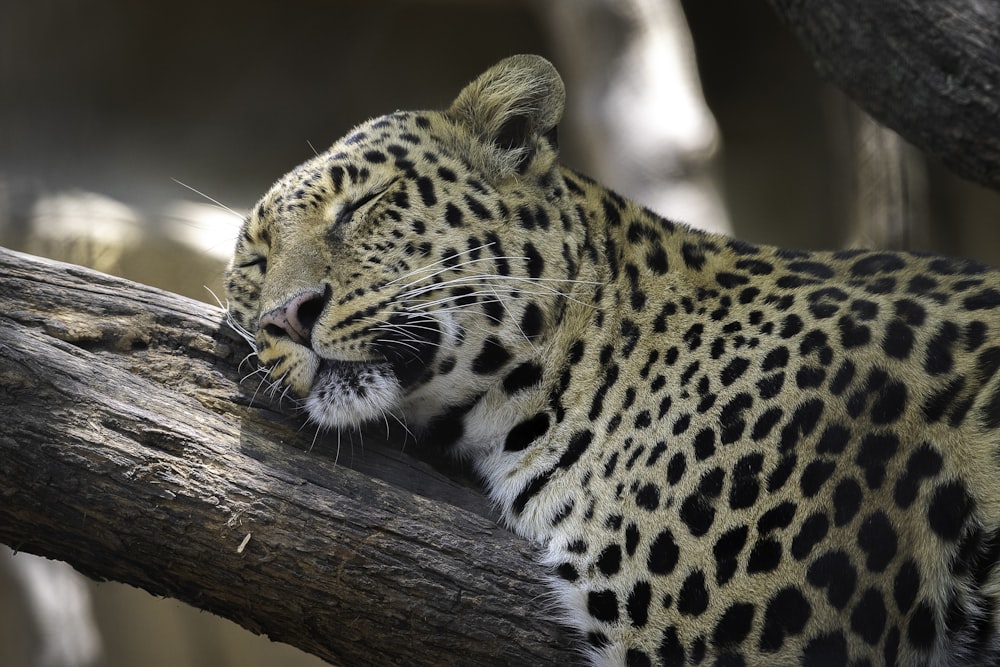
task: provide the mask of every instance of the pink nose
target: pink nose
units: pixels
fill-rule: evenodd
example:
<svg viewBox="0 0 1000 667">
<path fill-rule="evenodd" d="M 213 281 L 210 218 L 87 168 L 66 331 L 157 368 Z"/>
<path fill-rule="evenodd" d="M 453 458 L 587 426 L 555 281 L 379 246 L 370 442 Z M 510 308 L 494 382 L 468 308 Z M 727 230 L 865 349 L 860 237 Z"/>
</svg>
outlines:
<svg viewBox="0 0 1000 667">
<path fill-rule="evenodd" d="M 293 342 L 303 345 L 308 345 L 311 337 L 312 330 L 326 303 L 324 292 L 310 290 L 299 294 L 291 298 L 284 304 L 262 315 L 259 321 L 259 327 L 270 335 L 277 337 L 289 337 Z"/>
</svg>

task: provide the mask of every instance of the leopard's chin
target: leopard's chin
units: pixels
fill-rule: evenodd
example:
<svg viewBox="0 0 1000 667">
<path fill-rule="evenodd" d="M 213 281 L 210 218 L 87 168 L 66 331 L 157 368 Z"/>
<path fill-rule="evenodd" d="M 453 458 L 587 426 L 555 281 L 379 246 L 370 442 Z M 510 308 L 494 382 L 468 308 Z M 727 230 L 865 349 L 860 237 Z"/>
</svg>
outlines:
<svg viewBox="0 0 1000 667">
<path fill-rule="evenodd" d="M 305 399 L 305 407 L 311 420 L 324 428 L 332 429 L 356 427 L 370 421 L 384 419 L 387 414 L 396 410 L 400 402 L 401 390 L 400 384 L 390 364 L 386 363 L 354 362 L 337 361 L 324 359 L 320 362 L 311 389 Z"/>
</svg>

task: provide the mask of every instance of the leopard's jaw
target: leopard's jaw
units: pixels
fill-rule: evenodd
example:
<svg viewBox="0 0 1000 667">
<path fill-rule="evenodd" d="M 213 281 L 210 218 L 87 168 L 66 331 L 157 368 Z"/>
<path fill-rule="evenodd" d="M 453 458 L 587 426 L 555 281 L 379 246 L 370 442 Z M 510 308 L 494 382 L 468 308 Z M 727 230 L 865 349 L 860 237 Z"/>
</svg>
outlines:
<svg viewBox="0 0 1000 667">
<path fill-rule="evenodd" d="M 304 401 L 305 408 L 311 421 L 327 429 L 350 429 L 371 421 L 382 419 L 398 411 L 401 393 L 399 384 L 389 365 L 384 363 L 321 361 L 312 386 Z"/>
</svg>

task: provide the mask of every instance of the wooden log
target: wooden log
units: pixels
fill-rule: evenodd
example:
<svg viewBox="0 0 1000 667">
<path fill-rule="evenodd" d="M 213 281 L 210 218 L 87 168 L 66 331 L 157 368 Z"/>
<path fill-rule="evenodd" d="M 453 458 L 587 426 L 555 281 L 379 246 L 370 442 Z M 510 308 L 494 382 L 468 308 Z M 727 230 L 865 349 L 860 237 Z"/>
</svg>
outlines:
<svg viewBox="0 0 1000 667">
<path fill-rule="evenodd" d="M 335 463 L 336 437 L 320 437 L 284 410 L 239 384 L 239 363 L 249 350 L 222 322 L 223 311 L 185 298 L 92 271 L 0 249 L 0 540 L 15 549 L 64 560 L 94 579 L 123 581 L 158 595 L 175 597 L 340 665 L 564 664 L 573 654 L 552 617 L 534 548 L 495 524 L 484 498 L 395 448 L 353 436 L 353 451 L 345 439 Z"/>
</svg>

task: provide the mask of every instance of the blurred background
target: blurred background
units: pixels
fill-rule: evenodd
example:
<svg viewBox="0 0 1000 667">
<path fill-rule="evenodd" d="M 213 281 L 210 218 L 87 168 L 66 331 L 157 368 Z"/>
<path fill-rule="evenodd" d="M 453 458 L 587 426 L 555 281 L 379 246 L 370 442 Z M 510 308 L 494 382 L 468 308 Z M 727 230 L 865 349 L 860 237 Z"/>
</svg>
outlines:
<svg viewBox="0 0 1000 667">
<path fill-rule="evenodd" d="M 561 132 L 565 161 L 674 218 L 757 242 L 807 248 L 873 245 L 930 250 L 1000 263 L 1000 195 L 958 179 L 870 120 L 839 92 L 818 79 L 803 51 L 761 0 L 432 0 L 244 2 L 37 0 L 0 7 L 0 245 L 82 264 L 208 301 L 221 292 L 220 276 L 242 216 L 276 177 L 325 148 L 359 121 L 400 108 L 441 108 L 479 72 L 506 55 L 530 51 L 549 57 L 563 73 L 569 90 L 567 117 Z M 319 661 L 288 647 L 268 642 L 206 613 L 117 584 L 87 582 L 58 564 L 0 550 L 0 665 L 319 665 Z"/>
</svg>

